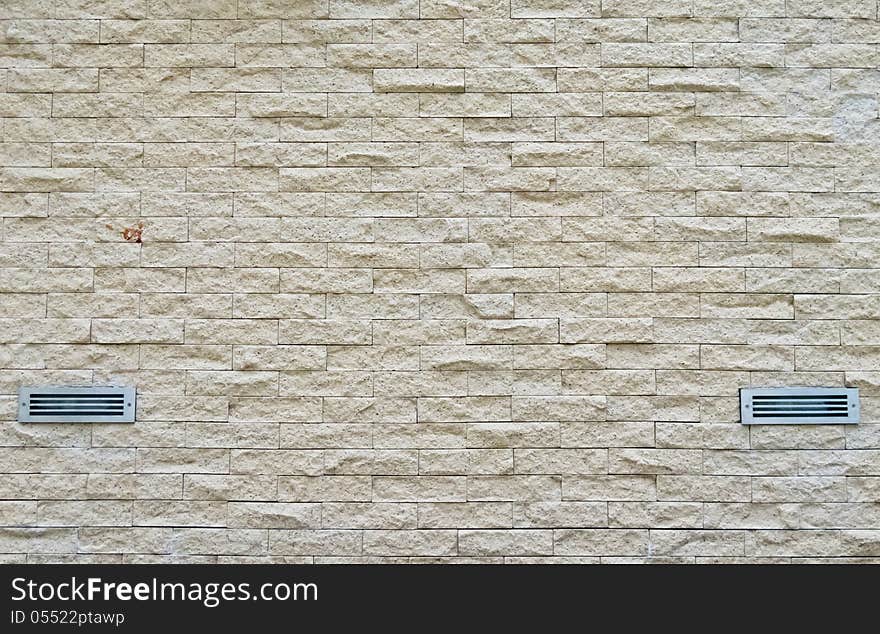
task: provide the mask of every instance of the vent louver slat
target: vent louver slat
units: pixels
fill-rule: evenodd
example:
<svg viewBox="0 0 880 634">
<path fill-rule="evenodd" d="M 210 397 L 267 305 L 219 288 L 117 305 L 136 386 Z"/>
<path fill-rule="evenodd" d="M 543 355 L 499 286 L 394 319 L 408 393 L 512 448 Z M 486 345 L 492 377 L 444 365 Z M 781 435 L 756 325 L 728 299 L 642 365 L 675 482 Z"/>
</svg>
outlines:
<svg viewBox="0 0 880 634">
<path fill-rule="evenodd" d="M 807 388 L 788 387 L 784 388 L 744 388 L 740 390 L 741 421 L 745 424 L 852 424 L 859 422 L 859 396 L 857 388 Z"/>
<path fill-rule="evenodd" d="M 135 391 L 134 387 L 116 386 L 72 387 L 44 387 L 23 387 L 19 389 L 19 422 L 134 422 L 135 410 Z"/>
</svg>

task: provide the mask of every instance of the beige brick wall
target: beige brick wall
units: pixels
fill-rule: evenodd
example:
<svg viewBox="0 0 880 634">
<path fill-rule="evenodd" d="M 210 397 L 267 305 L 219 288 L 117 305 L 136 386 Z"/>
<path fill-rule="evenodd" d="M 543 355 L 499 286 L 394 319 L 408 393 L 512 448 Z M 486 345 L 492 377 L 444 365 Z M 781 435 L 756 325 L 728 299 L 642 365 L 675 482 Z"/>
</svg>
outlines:
<svg viewBox="0 0 880 634">
<path fill-rule="evenodd" d="M 506 561 L 818 561 L 880 558 L 880 24 L 876 0 L 34 0 L 1 0 L 0 5 L 0 561 Z M 742 426 L 738 421 L 738 387 L 795 384 L 861 387 L 864 415 L 860 426 Z M 15 422 L 15 392 L 21 384 L 137 384 L 139 420 L 133 425 L 23 425 Z"/>
</svg>

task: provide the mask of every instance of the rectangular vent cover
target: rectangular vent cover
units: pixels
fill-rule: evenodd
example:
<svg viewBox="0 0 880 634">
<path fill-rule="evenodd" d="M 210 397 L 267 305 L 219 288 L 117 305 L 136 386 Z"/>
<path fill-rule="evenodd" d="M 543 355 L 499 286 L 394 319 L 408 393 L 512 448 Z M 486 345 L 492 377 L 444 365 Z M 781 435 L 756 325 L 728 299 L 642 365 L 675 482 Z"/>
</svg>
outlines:
<svg viewBox="0 0 880 634">
<path fill-rule="evenodd" d="M 77 423 L 106 422 L 133 423 L 135 418 L 135 388 L 122 386 L 95 386 L 81 387 L 59 386 L 39 386 L 35 387 L 20 387 L 19 392 L 18 422 Z"/>
<path fill-rule="evenodd" d="M 744 388 L 740 390 L 741 420 L 743 424 L 857 424 L 860 418 L 859 393 L 858 388 L 846 388 L 787 387 L 783 388 Z"/>
</svg>

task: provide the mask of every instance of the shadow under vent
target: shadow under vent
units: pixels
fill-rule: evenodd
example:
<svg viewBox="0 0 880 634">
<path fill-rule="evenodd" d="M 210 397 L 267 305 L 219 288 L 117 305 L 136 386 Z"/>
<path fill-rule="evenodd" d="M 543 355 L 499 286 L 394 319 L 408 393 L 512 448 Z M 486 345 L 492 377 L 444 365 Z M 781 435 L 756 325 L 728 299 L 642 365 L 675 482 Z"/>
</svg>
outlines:
<svg viewBox="0 0 880 634">
<path fill-rule="evenodd" d="M 786 387 L 784 388 L 744 388 L 740 390 L 740 400 L 741 420 L 743 424 L 854 424 L 859 422 L 860 413 L 859 402 L 859 392 L 857 388 L 846 388 Z"/>
<path fill-rule="evenodd" d="M 49 386 L 21 387 L 19 393 L 18 422 L 72 423 L 85 422 L 107 422 L 130 423 L 135 421 L 135 388 L 122 386 L 55 387 Z"/>
</svg>

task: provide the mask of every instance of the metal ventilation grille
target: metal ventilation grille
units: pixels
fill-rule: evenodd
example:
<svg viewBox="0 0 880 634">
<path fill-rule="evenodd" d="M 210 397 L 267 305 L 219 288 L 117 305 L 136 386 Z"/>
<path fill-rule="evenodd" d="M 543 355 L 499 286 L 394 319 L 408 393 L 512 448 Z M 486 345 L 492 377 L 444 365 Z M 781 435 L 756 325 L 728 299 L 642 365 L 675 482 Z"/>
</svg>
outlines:
<svg viewBox="0 0 880 634">
<path fill-rule="evenodd" d="M 135 421 L 135 388 L 119 386 L 69 387 L 23 387 L 19 389 L 19 422 L 109 422 L 130 423 Z"/>
<path fill-rule="evenodd" d="M 740 390 L 741 421 L 745 424 L 854 424 L 860 422 L 859 393 L 857 388 L 745 388 Z"/>
</svg>

